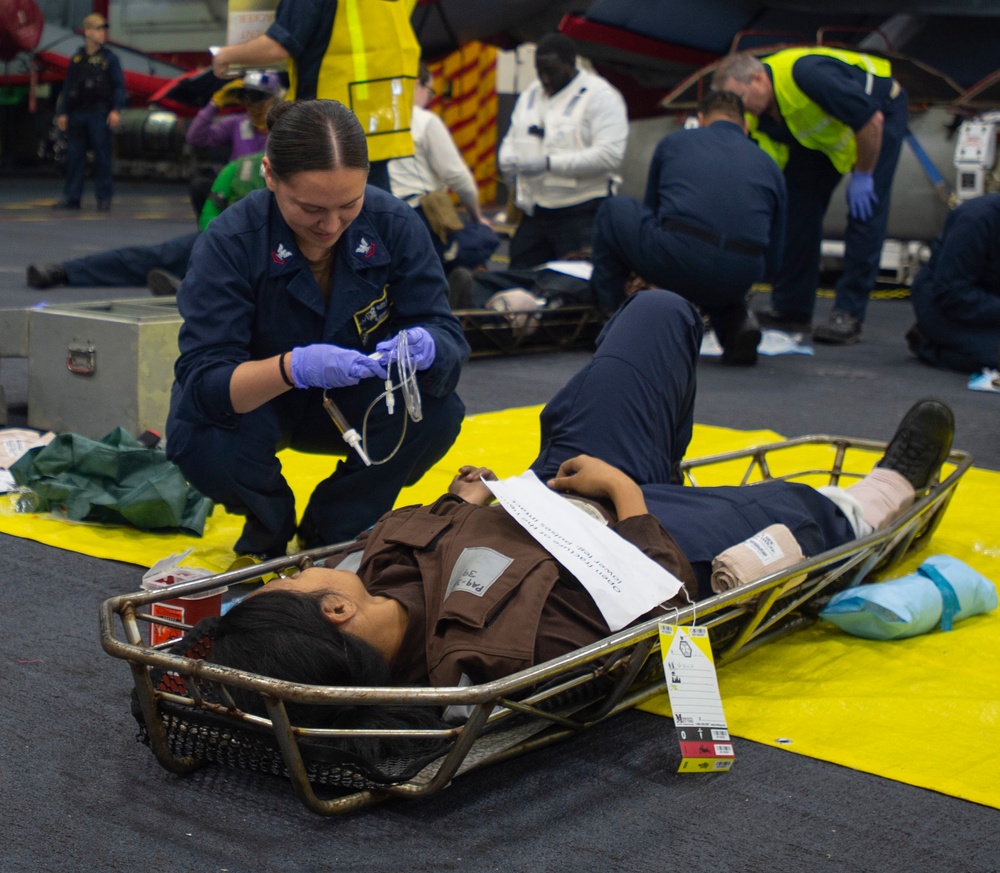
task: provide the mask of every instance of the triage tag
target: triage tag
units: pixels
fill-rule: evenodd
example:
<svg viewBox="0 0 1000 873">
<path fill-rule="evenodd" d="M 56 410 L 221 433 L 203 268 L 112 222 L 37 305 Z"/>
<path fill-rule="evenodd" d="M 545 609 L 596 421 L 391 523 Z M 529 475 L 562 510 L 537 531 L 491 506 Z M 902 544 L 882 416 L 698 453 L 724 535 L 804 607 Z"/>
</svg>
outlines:
<svg viewBox="0 0 1000 873">
<path fill-rule="evenodd" d="M 683 759 L 677 772 L 717 772 L 730 770 L 734 760 L 734 753 L 723 710 L 707 629 L 700 627 L 686 627 L 659 622 L 660 643 L 667 689 Z"/>
</svg>

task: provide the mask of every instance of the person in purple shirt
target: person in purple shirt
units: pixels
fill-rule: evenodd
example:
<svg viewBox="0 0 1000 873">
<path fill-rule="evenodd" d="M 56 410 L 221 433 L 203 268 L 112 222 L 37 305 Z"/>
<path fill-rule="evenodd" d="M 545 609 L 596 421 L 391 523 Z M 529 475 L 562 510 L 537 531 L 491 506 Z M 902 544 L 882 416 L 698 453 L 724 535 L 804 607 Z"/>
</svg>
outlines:
<svg viewBox="0 0 1000 873">
<path fill-rule="evenodd" d="M 187 130 L 186 141 L 190 146 L 207 149 L 229 146 L 228 162 L 265 150 L 268 137 L 266 117 L 273 100 L 283 90 L 279 73 L 265 70 L 249 72 L 240 79 L 232 80 L 218 90 L 208 104 L 197 113 Z M 196 215 L 200 216 L 219 168 L 213 166 L 209 172 L 195 174 L 189 188 L 190 198 Z M 217 117 L 220 110 L 233 106 L 242 106 L 245 111 Z"/>
</svg>

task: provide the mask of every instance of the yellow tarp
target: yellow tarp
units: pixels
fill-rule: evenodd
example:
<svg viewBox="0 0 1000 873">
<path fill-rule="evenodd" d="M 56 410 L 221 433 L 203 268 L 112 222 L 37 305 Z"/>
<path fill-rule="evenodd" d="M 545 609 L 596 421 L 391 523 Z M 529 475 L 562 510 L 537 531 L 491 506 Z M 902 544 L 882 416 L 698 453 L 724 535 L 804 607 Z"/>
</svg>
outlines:
<svg viewBox="0 0 1000 873">
<path fill-rule="evenodd" d="M 719 685 L 731 734 L 1000 809 L 1000 617 L 997 611 L 958 622 L 950 633 L 936 632 L 902 641 L 869 641 L 850 636 L 825 622 L 769 644 L 719 669 Z M 1000 530 L 994 508 L 1000 504 L 1000 473 L 972 469 L 966 473 L 928 549 L 910 558 L 891 574 L 895 577 L 910 572 L 929 554 L 946 553 L 958 557 L 1000 585 Z M 664 695 L 643 708 L 669 716 L 669 705 Z"/>
<path fill-rule="evenodd" d="M 148 567 L 164 556 L 194 549 L 192 555 L 184 561 L 184 565 L 222 572 L 229 567 L 235 556 L 231 548 L 240 535 L 244 519 L 217 506 L 208 520 L 202 537 L 165 533 L 148 533 L 130 527 L 65 522 L 48 516 L 0 513 L 0 533 L 32 539 L 42 543 L 100 558 L 111 559 Z M 468 464 L 492 466 L 500 477 L 522 473 L 536 454 L 539 439 L 538 414 L 540 406 L 467 417 L 462 432 L 448 455 L 415 485 L 402 491 L 396 506 L 430 502 L 446 491 L 459 466 Z M 298 510 L 302 512 L 315 485 L 330 474 L 335 464 L 329 457 L 304 454 L 288 450 L 280 454 L 284 474 L 295 494 Z M 142 573 L 137 572 L 136 589 Z"/>
<path fill-rule="evenodd" d="M 819 625 L 764 647 L 722 669 L 719 678 L 727 719 L 734 735 L 1000 808 L 1000 616 L 995 613 L 958 622 L 954 631 L 891 642 L 874 642 L 853 638 L 828 625 Z M 218 571 L 229 567 L 243 519 L 215 509 L 202 538 L 140 532 L 129 528 L 67 523 L 41 516 L 0 514 L 0 531 L 90 555 L 148 566 L 165 555 L 195 548 L 187 564 Z M 469 417 L 453 450 L 418 484 L 402 493 L 397 505 L 428 502 L 444 492 L 460 464 L 490 465 L 501 477 L 521 473 L 538 450 L 538 406 Z M 910 572 L 928 553 L 943 552 L 961 558 L 995 581 L 1000 581 L 1000 530 L 994 508 L 1000 504 L 1000 473 L 972 469 L 965 476 L 927 552 L 909 559 L 896 573 Z M 697 425 L 688 457 L 697 457 L 781 439 L 770 431 L 743 432 Z M 315 484 L 330 472 L 329 459 L 284 451 L 281 461 L 301 509 Z M 778 470 L 829 467 L 829 448 L 799 448 L 793 458 L 776 462 Z M 746 465 L 741 462 L 698 473 L 699 485 L 737 481 Z M 665 712 L 665 698 L 650 709 Z"/>
</svg>

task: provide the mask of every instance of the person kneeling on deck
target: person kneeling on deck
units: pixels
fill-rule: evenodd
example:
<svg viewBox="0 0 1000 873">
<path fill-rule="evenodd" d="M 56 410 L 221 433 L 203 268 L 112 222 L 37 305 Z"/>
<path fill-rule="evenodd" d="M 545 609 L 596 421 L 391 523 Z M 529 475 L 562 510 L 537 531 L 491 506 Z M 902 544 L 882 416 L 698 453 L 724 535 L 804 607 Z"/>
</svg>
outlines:
<svg viewBox="0 0 1000 873">
<path fill-rule="evenodd" d="M 459 433 L 465 410 L 455 390 L 469 348 L 447 302 L 447 282 L 424 225 L 409 206 L 367 183 L 369 163 L 364 129 L 349 108 L 331 99 L 277 103 L 267 114 L 270 133 L 263 165 L 267 190 L 254 191 L 223 212 L 198 238 L 176 300 L 183 319 L 167 426 L 167 454 L 200 492 L 247 518 L 235 551 L 262 557 L 280 557 L 295 533 L 304 548 L 351 540 L 391 508 L 401 488 L 415 482 L 446 453 Z M 281 472 L 278 450 L 290 446 L 302 452 L 348 456 L 315 489 L 297 527 L 294 494 Z M 420 410 L 390 410 L 382 400 L 390 370 L 394 379 L 419 386 Z M 368 447 L 362 452 L 349 451 L 338 428 L 345 421 Z M 329 420 L 339 410 L 338 427 Z"/>
</svg>

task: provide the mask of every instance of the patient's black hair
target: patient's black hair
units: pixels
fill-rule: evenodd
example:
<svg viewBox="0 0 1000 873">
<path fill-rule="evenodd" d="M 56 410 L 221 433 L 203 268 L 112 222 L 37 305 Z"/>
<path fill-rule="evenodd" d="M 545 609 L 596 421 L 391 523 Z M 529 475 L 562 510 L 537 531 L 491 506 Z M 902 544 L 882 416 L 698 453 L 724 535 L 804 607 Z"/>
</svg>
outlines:
<svg viewBox="0 0 1000 873">
<path fill-rule="evenodd" d="M 213 661 L 281 680 L 324 685 L 390 685 L 389 667 L 382 655 L 358 637 L 343 633 L 325 617 L 322 606 L 325 593 L 301 593 L 278 590 L 271 592 L 265 590 L 256 596 L 247 598 L 221 617 L 214 633 Z"/>
<path fill-rule="evenodd" d="M 321 604 L 326 593 L 304 593 L 279 590 L 264 591 L 232 607 L 213 627 L 210 661 L 279 680 L 315 685 L 386 686 L 393 684 L 389 664 L 377 650 L 356 636 L 343 632 L 326 618 Z M 443 727 L 436 711 L 429 707 L 321 705 L 285 702 L 291 724 L 303 727 L 397 729 Z M 337 739 L 336 747 L 371 762 L 402 754 L 413 754 L 413 748 L 402 752 L 399 739 L 391 743 L 376 737 Z M 266 717 L 268 713 L 259 694 L 230 686 L 230 692 L 240 709 Z M 430 740 L 419 745 L 437 744 L 440 740 Z"/>
</svg>

